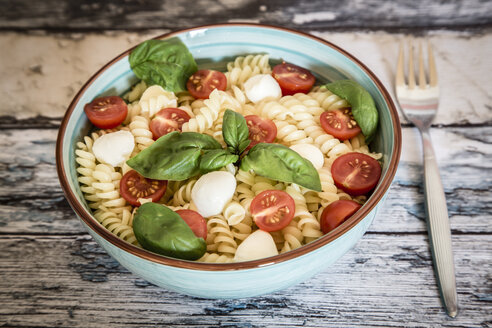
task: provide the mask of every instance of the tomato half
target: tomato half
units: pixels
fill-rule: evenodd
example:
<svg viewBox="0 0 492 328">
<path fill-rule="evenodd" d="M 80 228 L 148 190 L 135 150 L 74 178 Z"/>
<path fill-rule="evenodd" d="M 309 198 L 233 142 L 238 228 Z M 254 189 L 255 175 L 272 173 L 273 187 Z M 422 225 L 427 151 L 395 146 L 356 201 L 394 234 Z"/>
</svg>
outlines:
<svg viewBox="0 0 492 328">
<path fill-rule="evenodd" d="M 351 152 L 338 157 L 333 163 L 331 167 L 332 176 L 337 187 L 354 196 L 366 194 L 372 190 L 376 185 L 381 175 L 381 166 L 378 161 L 367 155 L 355 152 Z"/>
<path fill-rule="evenodd" d="M 361 132 L 361 129 L 355 120 L 353 116 L 350 108 L 342 108 L 323 112 L 320 117 L 320 123 L 325 132 L 341 140 L 346 140 L 356 136 Z"/>
<path fill-rule="evenodd" d="M 188 224 L 196 236 L 205 239 L 207 238 L 207 224 L 205 218 L 197 212 L 192 210 L 186 209 L 182 209 L 175 212 L 180 215 L 183 220 Z"/>
<path fill-rule="evenodd" d="M 127 115 L 128 111 L 127 105 L 121 97 L 115 96 L 109 96 L 97 98 L 92 101 L 84 106 L 84 110 L 91 123 L 97 127 L 103 129 L 110 129 L 115 127 L 122 123 L 125 119 Z"/>
<path fill-rule="evenodd" d="M 333 230 L 337 227 L 361 208 L 361 205 L 354 201 L 350 200 L 337 200 L 330 204 L 323 210 L 320 221 L 321 229 L 325 234 Z"/>
<path fill-rule="evenodd" d="M 151 198 L 152 202 L 158 201 L 164 195 L 167 185 L 167 180 L 159 180 L 149 179 L 142 176 L 137 172 L 133 170 L 131 170 L 124 175 L 120 181 L 120 193 L 123 198 L 128 201 L 131 205 L 136 206 L 140 206 L 139 198 Z"/>
<path fill-rule="evenodd" d="M 249 131 L 249 138 L 251 142 L 247 148 L 247 149 L 251 149 L 255 145 L 261 142 L 267 143 L 271 143 L 275 140 L 277 133 L 277 128 L 275 124 L 272 120 L 260 117 L 256 115 L 249 115 L 244 117 L 245 118 Z"/>
<path fill-rule="evenodd" d="M 286 192 L 279 190 L 266 190 L 257 195 L 252 201 L 250 205 L 250 211 L 256 224 L 261 230 L 269 232 L 283 229 L 290 223 L 294 216 L 295 212 L 295 203 L 292 197 Z"/>
<path fill-rule="evenodd" d="M 291 64 L 283 62 L 283 63 L 275 66 L 272 71 L 272 75 L 279 84 L 281 88 L 283 96 L 290 95 L 297 93 L 308 93 L 314 84 L 315 82 L 315 78 L 313 74 L 308 70 L 298 66 Z"/>
<path fill-rule="evenodd" d="M 164 108 L 159 111 L 151 121 L 149 126 L 151 131 L 153 135 L 153 139 L 156 140 L 160 137 L 168 133 L 175 131 L 181 131 L 182 125 L 190 120 L 190 116 L 184 111 L 180 109 L 176 108 Z"/>
<path fill-rule="evenodd" d="M 214 89 L 218 89 L 224 91 L 227 85 L 227 79 L 224 73 L 218 71 L 212 70 L 199 70 L 190 77 L 187 82 L 187 88 L 191 95 L 195 98 L 200 99 L 204 99 L 208 98 L 210 94 Z"/>
</svg>

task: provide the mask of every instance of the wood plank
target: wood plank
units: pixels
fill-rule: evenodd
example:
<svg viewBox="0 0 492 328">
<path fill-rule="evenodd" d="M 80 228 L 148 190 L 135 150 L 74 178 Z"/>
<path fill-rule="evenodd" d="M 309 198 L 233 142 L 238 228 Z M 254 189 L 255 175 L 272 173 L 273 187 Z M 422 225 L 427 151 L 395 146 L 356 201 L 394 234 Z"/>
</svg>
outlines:
<svg viewBox="0 0 492 328">
<path fill-rule="evenodd" d="M 88 30 L 111 29 L 175 29 L 219 22 L 248 21 L 280 25 L 294 28 L 315 29 L 375 29 L 400 30 L 406 28 L 446 28 L 457 29 L 490 26 L 492 17 L 492 6 L 489 1 L 479 0 L 458 0 L 450 1 L 443 5 L 439 2 L 433 1 L 416 2 L 409 0 L 402 0 L 387 2 L 375 0 L 361 2 L 354 0 L 341 2 L 282 0 L 272 0 L 265 3 L 247 0 L 218 2 L 185 0 L 170 5 L 157 0 L 147 0 L 143 2 L 131 1 L 93 1 L 89 3 L 49 1 L 35 2 L 24 0 L 20 1 L 2 0 L 0 4 L 3 9 L 0 15 L 0 29 L 28 30 L 33 29 Z"/>
<path fill-rule="evenodd" d="M 492 320 L 491 285 L 490 277 L 492 246 L 492 236 L 458 236 L 453 239 L 459 299 L 461 304 L 460 313 L 454 320 L 447 317 L 441 307 L 433 273 L 426 237 L 418 235 L 366 235 L 350 252 L 334 265 L 308 281 L 283 291 L 261 297 L 233 300 L 206 300 L 180 295 L 154 286 L 133 275 L 108 256 L 90 237 L 66 238 L 43 236 L 35 237 L 0 237 L 2 276 L 0 284 L 0 322 L 7 326 L 26 327 L 68 326 L 72 327 L 103 326 L 136 327 L 156 325 L 181 326 L 296 327 L 300 326 L 319 327 L 381 327 L 487 327 Z"/>
<path fill-rule="evenodd" d="M 0 80 L 0 129 L 29 127 L 38 128 L 49 128 L 58 126 L 61 119 L 73 97 L 86 80 L 103 65 L 120 53 L 144 40 L 166 32 L 165 29 L 141 33 L 112 32 L 71 34 L 28 34 L 9 32 L 0 33 L 0 47 L 2 51 L 2 61 L 0 61 L 0 73 L 4 78 Z M 492 125 L 492 108 L 490 104 L 491 94 L 487 72 L 492 68 L 492 33 L 468 34 L 457 32 L 433 33 L 426 36 L 434 46 L 439 75 L 441 91 L 441 109 L 434 121 L 435 125 L 457 125 L 464 126 L 473 125 L 488 126 Z M 392 94 L 398 46 L 405 34 L 371 33 L 364 32 L 350 33 L 314 32 L 312 33 L 340 46 L 356 56 L 374 72 Z"/>
<path fill-rule="evenodd" d="M 0 202 L 0 233 L 28 233 L 75 234 L 84 232 L 65 199 L 58 182 L 54 154 L 57 131 L 52 129 L 40 130 L 10 130 L 0 131 Z M 487 132 L 490 128 L 449 128 L 433 129 L 432 134 L 438 162 L 441 166 L 441 173 L 446 194 L 453 233 L 492 233 L 492 228 L 490 224 L 492 197 L 492 136 Z M 417 232 L 426 233 L 422 183 L 422 169 L 420 139 L 414 128 L 403 128 L 403 148 L 400 166 L 386 201 L 369 231 L 376 232 Z M 454 147 L 449 147 L 450 142 Z"/>
</svg>

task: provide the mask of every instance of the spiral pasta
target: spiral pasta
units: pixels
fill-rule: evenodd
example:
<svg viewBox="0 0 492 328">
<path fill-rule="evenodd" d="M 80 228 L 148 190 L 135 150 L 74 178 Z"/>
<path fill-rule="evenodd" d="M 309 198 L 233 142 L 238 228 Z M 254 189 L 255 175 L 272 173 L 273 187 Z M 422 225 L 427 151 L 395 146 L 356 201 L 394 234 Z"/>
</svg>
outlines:
<svg viewBox="0 0 492 328">
<path fill-rule="evenodd" d="M 150 119 L 161 109 L 169 107 L 177 107 L 177 99 L 178 99 L 174 93 L 163 89 L 159 86 L 155 85 L 147 88 L 143 93 L 139 101 L 139 104 L 141 108 L 141 112 L 146 114 Z"/>
<path fill-rule="evenodd" d="M 307 243 L 318 238 L 322 236 L 319 223 L 315 216 L 308 210 L 306 200 L 299 187 L 299 186 L 293 184 L 289 186 L 288 185 L 285 191 L 294 199 L 295 205 L 295 211 L 294 218 L 297 219 L 297 226 L 299 230 L 301 230 L 302 234 L 304 237 L 304 243 Z"/>
<path fill-rule="evenodd" d="M 219 253 L 225 254 L 234 255 L 238 246 L 233 234 L 227 221 L 223 215 L 216 215 L 209 218 L 207 222 L 207 228 L 208 232 L 207 237 L 207 251 L 215 251 Z"/>
<path fill-rule="evenodd" d="M 249 55 L 244 57 L 242 56 L 237 57 L 234 61 L 227 64 L 227 71 L 225 74 L 227 78 L 227 89 L 237 86 L 242 87 L 243 83 L 251 77 L 255 75 L 262 74 L 271 74 L 271 69 L 269 63 L 269 55 L 265 54 L 261 54 L 257 55 Z"/>
<path fill-rule="evenodd" d="M 301 247 L 304 237 L 301 230 L 298 227 L 298 220 L 292 219 L 288 226 L 282 229 L 281 231 L 284 241 L 284 243 L 279 253 L 284 253 L 291 250 Z"/>
<path fill-rule="evenodd" d="M 129 127 L 131 132 L 135 138 L 136 145 L 138 150 L 139 151 L 143 150 L 150 146 L 154 142 L 153 135 L 149 128 L 149 120 L 143 116 L 136 115 L 132 118 Z"/>
<path fill-rule="evenodd" d="M 325 111 L 320 105 L 320 104 L 317 99 L 307 94 L 301 93 L 297 93 L 292 96 L 294 98 L 300 103 L 304 106 L 303 112 L 311 114 L 311 116 L 317 116 L 321 115 L 323 111 Z"/>
<path fill-rule="evenodd" d="M 227 223 L 231 226 L 237 225 L 239 223 L 244 219 L 246 215 L 246 211 L 245 209 L 239 202 L 235 200 L 231 200 L 228 204 L 226 204 L 222 212 L 222 214 L 227 221 Z"/>
<path fill-rule="evenodd" d="M 245 216 L 242 221 L 239 222 L 233 225 L 232 224 L 231 230 L 234 237 L 238 244 L 244 240 L 250 235 L 253 230 L 253 220 L 251 216 Z"/>
<path fill-rule="evenodd" d="M 175 191 L 172 200 L 172 205 L 175 206 L 183 206 L 191 202 L 191 194 L 193 187 L 198 179 L 190 179 L 180 187 L 180 188 Z"/>
<path fill-rule="evenodd" d="M 288 146 L 307 143 L 318 147 L 324 156 L 324 166 L 318 170 L 321 184 L 321 192 L 307 189 L 291 183 L 280 182 L 249 172 L 240 170 L 232 164 L 221 169 L 234 174 L 236 181 L 236 191 L 219 214 L 205 218 L 207 226 L 207 251 L 197 262 L 226 263 L 233 262 L 237 247 L 257 229 L 250 207 L 254 198 L 265 190 L 283 190 L 293 198 L 295 206 L 294 217 L 288 225 L 279 231 L 270 232 L 278 251 L 282 253 L 295 249 L 322 236 L 320 218 L 323 211 L 329 204 L 340 199 L 350 199 L 362 204 L 366 201 L 366 196 L 353 197 L 336 187 L 330 170 L 333 162 L 340 156 L 349 152 L 363 153 L 379 160 L 383 155 L 371 152 L 362 133 L 346 141 L 341 141 L 323 130 L 320 124 L 320 115 L 326 111 L 350 107 L 347 102 L 323 87 L 315 87 L 307 94 L 299 93 L 276 100 L 268 99 L 253 104 L 245 94 L 244 82 L 254 75 L 271 73 L 268 54 L 258 54 L 238 57 L 227 65 L 227 86 L 225 91 L 215 89 L 207 99 L 196 99 L 187 91 L 175 94 L 158 86 L 148 86 L 142 81 L 136 84 L 122 97 L 127 101 L 128 113 L 122 125 L 114 129 L 94 131 L 77 143 L 75 153 L 80 188 L 97 221 L 107 229 L 125 241 L 139 246 L 133 230 L 133 217 L 136 209 L 129 205 L 120 194 L 119 185 L 123 175 L 132 169 L 125 163 L 118 167 L 98 162 L 92 150 L 93 142 L 104 134 L 126 129 L 133 134 L 136 146 L 131 156 L 135 156 L 154 142 L 149 125 L 155 114 L 164 107 L 176 107 L 182 109 L 191 117 L 182 127 L 182 131 L 204 133 L 212 136 L 226 148 L 222 133 L 224 110 L 229 109 L 246 116 L 255 115 L 272 120 L 277 128 L 276 142 Z M 175 211 L 185 209 L 198 210 L 190 196 L 199 176 L 182 181 L 169 181 L 164 195 L 158 202 Z"/>
<path fill-rule="evenodd" d="M 131 103 L 135 101 L 140 99 L 142 95 L 147 88 L 147 83 L 146 85 L 145 81 L 141 80 L 141 81 L 134 85 L 129 92 L 128 92 L 123 96 L 123 100 L 124 99 Z"/>
<path fill-rule="evenodd" d="M 315 87 L 312 91 L 306 94 L 317 101 L 323 110 L 330 110 L 343 108 L 350 107 L 347 101 L 334 94 L 326 88 L 322 87 Z"/>
<path fill-rule="evenodd" d="M 285 120 L 289 116 L 293 117 L 293 112 L 289 109 L 284 106 L 276 100 L 264 100 L 257 104 L 254 109 L 254 114 L 263 117 L 273 120 Z"/>
<path fill-rule="evenodd" d="M 77 148 L 75 152 L 76 156 L 75 160 L 79 165 L 76 171 L 80 174 L 77 179 L 81 186 L 80 188 L 84 195 L 84 197 L 88 202 L 89 207 L 96 209 L 99 207 L 101 199 L 96 195 L 97 191 L 92 185 L 96 180 L 93 176 L 94 170 L 96 166 L 96 159 L 92 151 L 93 139 L 87 136 L 84 137 L 84 142 L 77 142 Z"/>
<path fill-rule="evenodd" d="M 251 200 L 255 197 L 255 193 L 252 189 L 252 187 L 255 183 L 255 176 L 252 172 L 239 170 L 236 174 L 237 185 L 236 189 L 237 199 L 241 205 L 245 208 L 247 214 L 249 214 Z"/>
<path fill-rule="evenodd" d="M 114 168 L 110 165 L 106 164 L 97 164 L 93 172 L 93 176 L 95 180 L 92 185 L 96 190 L 96 196 L 101 199 L 101 205 L 111 209 L 117 213 L 122 211 L 126 204 L 126 200 L 120 196 L 119 190 L 119 186 L 121 178 L 121 173 L 116 172 Z"/>
<path fill-rule="evenodd" d="M 279 142 L 284 144 L 288 146 L 297 143 L 307 140 L 307 135 L 304 130 L 298 128 L 296 125 L 292 124 L 285 120 L 273 120 L 277 128 L 277 138 Z"/>
<path fill-rule="evenodd" d="M 322 153 L 326 155 L 330 158 L 332 157 L 336 157 L 351 151 L 348 145 L 342 142 L 338 139 L 327 133 L 319 126 L 312 126 L 312 127 L 304 129 L 310 139 L 312 139 L 314 144 L 318 146 Z"/>
<path fill-rule="evenodd" d="M 213 253 L 206 252 L 201 258 L 197 260 L 198 262 L 211 263 L 230 263 L 234 262 L 234 260 L 232 256 L 223 254 Z"/>
<path fill-rule="evenodd" d="M 138 101 L 133 101 L 135 102 L 129 103 L 127 104 L 127 108 L 128 110 L 127 115 L 124 121 L 123 122 L 124 125 L 127 125 L 131 122 L 132 118 L 138 115 L 141 115 L 141 108 Z"/>
<path fill-rule="evenodd" d="M 110 210 L 103 206 L 100 206 L 98 210 L 94 212 L 94 216 L 105 228 L 122 239 L 128 242 L 133 244 L 138 245 L 137 240 L 133 231 L 132 224 L 133 216 L 131 212 L 127 209 L 123 210 L 120 216 L 115 212 Z"/>
<path fill-rule="evenodd" d="M 334 183 L 330 170 L 326 167 L 322 167 L 318 172 L 320 179 L 322 191 L 318 193 L 318 197 L 322 200 L 320 202 L 323 207 L 339 199 L 338 190 Z"/>
<path fill-rule="evenodd" d="M 211 96 L 203 102 L 204 106 L 199 109 L 199 113 L 193 118 L 192 118 L 187 122 L 183 124 L 182 129 L 183 132 L 197 132 L 202 133 L 206 130 L 210 129 L 219 116 L 220 112 L 226 109 L 231 109 L 236 111 L 240 111 L 240 103 L 227 93 L 216 89 L 209 95 Z"/>
</svg>

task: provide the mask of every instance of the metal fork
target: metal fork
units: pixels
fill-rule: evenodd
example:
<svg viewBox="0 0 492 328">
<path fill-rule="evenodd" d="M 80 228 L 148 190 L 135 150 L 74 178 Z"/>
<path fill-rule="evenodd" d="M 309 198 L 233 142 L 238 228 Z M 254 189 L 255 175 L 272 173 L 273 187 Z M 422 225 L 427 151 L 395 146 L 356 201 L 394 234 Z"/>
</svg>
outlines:
<svg viewBox="0 0 492 328">
<path fill-rule="evenodd" d="M 417 127 L 421 134 L 423 144 L 424 160 L 424 188 L 427 225 L 436 276 L 442 299 L 448 315 L 454 318 L 457 314 L 458 308 L 450 226 L 445 197 L 435 156 L 429 132 L 430 125 L 436 114 L 438 108 L 439 90 L 435 62 L 430 44 L 428 44 L 428 84 L 426 79 L 422 49 L 422 45 L 419 43 L 418 84 L 416 82 L 414 73 L 413 46 L 409 44 L 408 85 L 405 81 L 404 72 L 403 42 L 401 42 L 396 75 L 396 92 L 399 104 L 405 117 Z"/>
</svg>

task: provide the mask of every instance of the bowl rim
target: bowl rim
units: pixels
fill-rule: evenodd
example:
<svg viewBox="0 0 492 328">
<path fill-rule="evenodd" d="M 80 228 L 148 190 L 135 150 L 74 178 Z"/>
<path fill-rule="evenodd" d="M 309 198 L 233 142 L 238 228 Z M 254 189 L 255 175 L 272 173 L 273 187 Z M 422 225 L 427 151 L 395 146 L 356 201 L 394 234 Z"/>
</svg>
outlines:
<svg viewBox="0 0 492 328">
<path fill-rule="evenodd" d="M 342 225 L 333 231 L 303 246 L 285 253 L 270 257 L 251 261 L 227 263 L 207 263 L 177 259 L 163 256 L 138 247 L 123 240 L 109 231 L 94 218 L 77 199 L 71 189 L 63 163 L 63 138 L 65 134 L 67 125 L 76 105 L 83 94 L 94 81 L 98 77 L 112 65 L 129 54 L 137 45 L 128 49 L 111 60 L 90 77 L 88 81 L 81 87 L 71 102 L 62 120 L 57 137 L 56 148 L 56 163 L 58 176 L 61 186 L 68 201 L 72 208 L 78 216 L 89 228 L 114 246 L 133 255 L 145 260 L 177 268 L 205 271 L 224 271 L 254 269 L 281 263 L 305 255 L 326 245 L 340 237 L 353 228 L 368 215 L 381 200 L 391 184 L 396 173 L 401 151 L 401 128 L 397 109 L 389 93 L 374 73 L 355 57 L 346 51 L 328 41 L 310 34 L 292 29 L 268 24 L 234 22 L 203 25 L 168 32 L 157 36 L 152 39 L 161 39 L 175 36 L 195 30 L 230 27 L 246 27 L 277 30 L 310 39 L 327 46 L 342 54 L 358 66 L 375 84 L 388 106 L 394 130 L 394 147 L 392 156 L 389 160 L 388 169 L 384 178 L 379 187 L 361 209 Z"/>
</svg>

